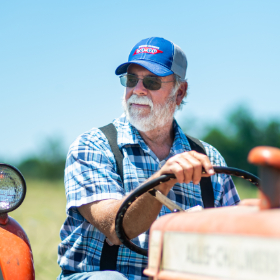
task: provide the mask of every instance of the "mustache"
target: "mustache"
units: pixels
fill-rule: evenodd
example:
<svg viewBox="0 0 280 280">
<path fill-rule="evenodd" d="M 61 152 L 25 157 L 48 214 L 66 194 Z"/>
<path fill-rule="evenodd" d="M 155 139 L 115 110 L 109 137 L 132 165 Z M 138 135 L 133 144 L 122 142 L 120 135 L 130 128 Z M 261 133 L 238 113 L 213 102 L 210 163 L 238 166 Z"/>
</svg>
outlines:
<svg viewBox="0 0 280 280">
<path fill-rule="evenodd" d="M 152 110 L 153 106 L 153 103 L 151 99 L 150 99 L 146 96 L 142 96 L 132 95 L 127 101 L 127 105 L 129 106 L 134 103 L 135 104 L 147 105 L 151 107 Z"/>
</svg>

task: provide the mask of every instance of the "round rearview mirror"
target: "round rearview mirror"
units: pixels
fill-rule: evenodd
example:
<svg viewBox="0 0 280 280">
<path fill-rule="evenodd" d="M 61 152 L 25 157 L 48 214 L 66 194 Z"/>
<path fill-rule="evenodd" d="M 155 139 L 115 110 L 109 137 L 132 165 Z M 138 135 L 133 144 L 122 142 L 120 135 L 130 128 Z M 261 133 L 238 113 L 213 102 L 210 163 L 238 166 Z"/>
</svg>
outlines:
<svg viewBox="0 0 280 280">
<path fill-rule="evenodd" d="M 0 163 L 0 214 L 9 212 L 14 210 L 21 205 L 25 197 L 26 191 L 26 185 L 25 180 L 21 173 L 14 167 L 10 165 Z"/>
</svg>

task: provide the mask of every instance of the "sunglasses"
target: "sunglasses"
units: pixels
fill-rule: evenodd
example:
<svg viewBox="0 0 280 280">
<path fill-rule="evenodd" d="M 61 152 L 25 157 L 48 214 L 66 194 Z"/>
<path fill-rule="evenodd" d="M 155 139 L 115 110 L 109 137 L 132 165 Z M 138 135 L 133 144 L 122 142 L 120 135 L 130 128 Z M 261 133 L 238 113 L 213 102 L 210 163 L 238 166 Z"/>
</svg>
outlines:
<svg viewBox="0 0 280 280">
<path fill-rule="evenodd" d="M 161 88 L 162 84 L 163 83 L 174 82 L 174 80 L 170 81 L 163 82 L 159 77 L 147 76 L 146 76 L 142 79 L 138 78 L 136 75 L 130 74 L 125 74 L 120 76 L 120 80 L 121 84 L 125 87 L 129 87 L 131 88 L 136 86 L 139 80 L 142 80 L 143 82 L 144 87 L 149 90 L 158 90 Z"/>
</svg>

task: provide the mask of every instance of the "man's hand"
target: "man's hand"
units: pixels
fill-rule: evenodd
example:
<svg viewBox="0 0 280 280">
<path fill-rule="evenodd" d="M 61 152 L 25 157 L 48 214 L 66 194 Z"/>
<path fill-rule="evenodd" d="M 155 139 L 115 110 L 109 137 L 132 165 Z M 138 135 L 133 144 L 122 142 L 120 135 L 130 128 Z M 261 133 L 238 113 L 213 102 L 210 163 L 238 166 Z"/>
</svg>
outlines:
<svg viewBox="0 0 280 280">
<path fill-rule="evenodd" d="M 215 174 L 213 167 L 209 159 L 206 155 L 199 153 L 195 151 L 191 151 L 189 152 L 185 152 L 174 156 L 168 160 L 156 175 L 154 178 L 164 174 L 168 174 L 173 173 L 176 177 L 176 179 L 170 180 L 170 182 L 163 184 L 159 188 L 166 196 L 170 190 L 176 182 L 173 181 L 175 180 L 179 183 L 188 183 L 192 181 L 194 184 L 198 184 L 202 177 L 207 177 Z M 203 167 L 206 173 L 202 174 Z"/>
</svg>

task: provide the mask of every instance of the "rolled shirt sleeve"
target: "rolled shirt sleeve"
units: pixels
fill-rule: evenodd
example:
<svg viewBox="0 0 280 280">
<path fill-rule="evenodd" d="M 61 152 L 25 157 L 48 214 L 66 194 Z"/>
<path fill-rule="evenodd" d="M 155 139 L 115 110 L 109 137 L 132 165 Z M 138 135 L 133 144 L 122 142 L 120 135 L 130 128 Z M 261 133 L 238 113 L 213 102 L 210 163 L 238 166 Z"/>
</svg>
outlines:
<svg viewBox="0 0 280 280">
<path fill-rule="evenodd" d="M 96 201 L 107 199 L 120 199 L 125 195 L 120 176 L 116 172 L 116 165 L 113 153 L 111 151 L 108 141 L 99 129 L 95 129 L 78 137 L 76 141 L 71 145 L 67 156 L 65 172 L 65 184 L 67 203 L 66 208 L 67 212 L 71 207 L 76 207 Z"/>
</svg>

